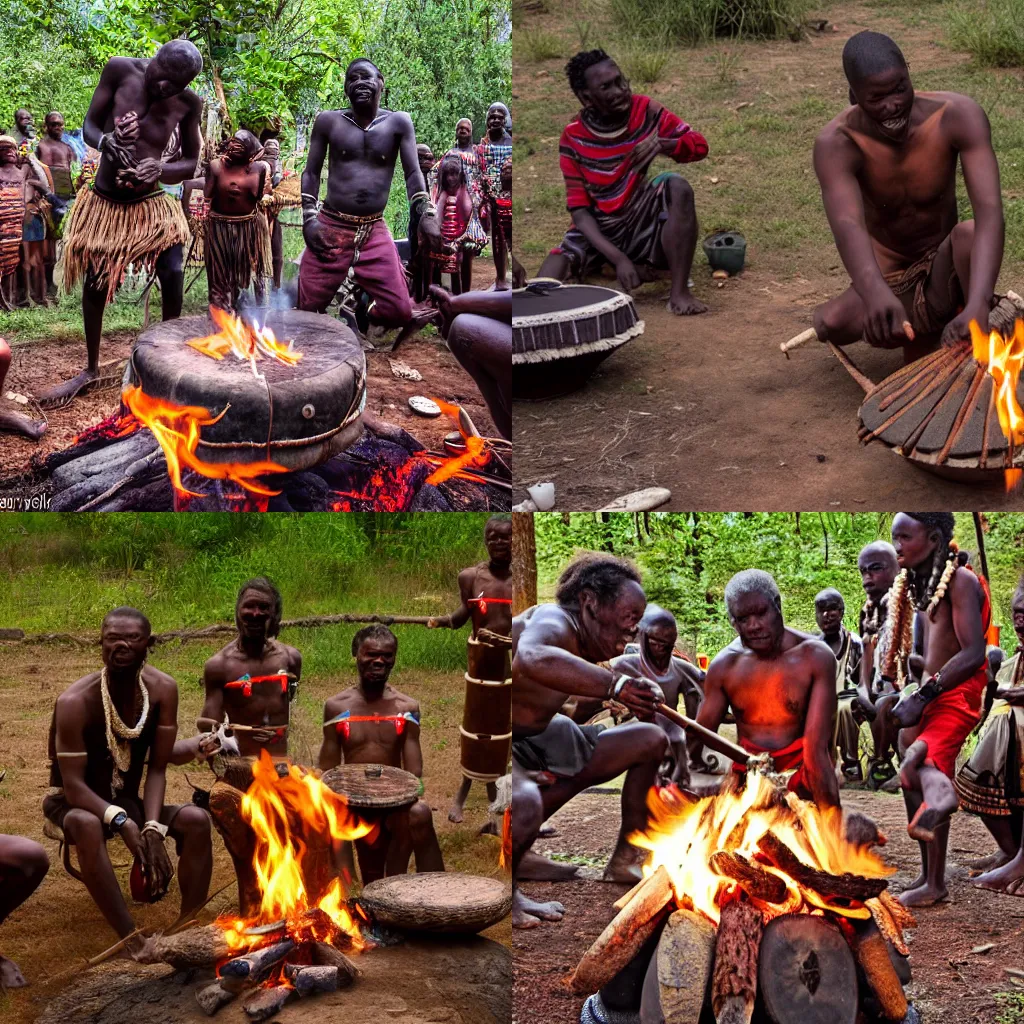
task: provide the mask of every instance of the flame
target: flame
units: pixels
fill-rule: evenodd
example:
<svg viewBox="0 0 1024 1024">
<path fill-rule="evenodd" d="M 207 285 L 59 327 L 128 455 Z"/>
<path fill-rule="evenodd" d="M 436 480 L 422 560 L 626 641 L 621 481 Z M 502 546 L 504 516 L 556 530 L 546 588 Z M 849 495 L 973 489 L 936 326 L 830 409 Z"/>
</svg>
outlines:
<svg viewBox="0 0 1024 1024">
<path fill-rule="evenodd" d="M 205 408 L 197 406 L 182 406 L 146 395 L 140 386 L 132 385 L 123 390 L 122 400 L 137 420 L 151 431 L 163 450 L 167 461 L 168 473 L 177 494 L 193 497 L 204 496 L 186 488 L 181 479 L 182 465 L 187 466 L 206 478 L 230 480 L 252 494 L 271 496 L 281 492 L 269 489 L 256 479 L 262 474 L 287 472 L 286 468 L 271 461 L 260 461 L 249 463 L 206 463 L 196 455 L 201 427 L 217 423 L 227 411 L 227 407 L 215 417 Z"/>
<path fill-rule="evenodd" d="M 187 341 L 187 345 L 216 360 L 221 360 L 228 354 L 234 355 L 239 361 L 249 361 L 255 376 L 260 376 L 255 365 L 256 361 L 266 357 L 292 367 L 301 360 L 302 354 L 294 350 L 292 341 L 284 343 L 278 341 L 273 330 L 265 326 L 261 328 L 257 323 L 254 327 L 230 312 L 210 305 L 209 310 L 211 318 L 220 329 L 218 333 Z"/>
<path fill-rule="evenodd" d="M 987 338 L 974 319 L 969 324 L 974 358 L 987 369 L 994 382 L 995 403 L 1001 429 L 1009 444 L 1011 465 L 1014 449 L 1024 444 L 1024 413 L 1017 398 L 1017 387 L 1024 360 L 1024 320 L 1017 319 L 1012 337 L 1005 337 L 997 331 L 991 331 Z M 1007 491 L 1019 483 L 1022 470 L 1011 468 L 1005 472 Z"/>
<path fill-rule="evenodd" d="M 71 443 L 72 447 L 82 444 L 88 444 L 98 440 L 114 440 L 124 438 L 137 431 L 142 425 L 133 414 L 119 410 L 74 436 Z"/>
<path fill-rule="evenodd" d="M 443 461 L 437 469 L 427 478 L 426 483 L 435 485 L 457 476 L 467 476 L 463 471 L 469 468 L 483 468 L 490 460 L 490 454 L 485 438 L 468 435 L 460 420 L 460 407 L 434 397 L 433 401 L 441 408 L 442 412 L 454 420 L 466 444 L 466 452 L 462 455 Z"/>
<path fill-rule="evenodd" d="M 298 941 L 331 941 L 340 933 L 347 935 L 354 949 L 365 947 L 359 924 L 349 911 L 341 878 L 335 878 L 325 893 L 307 893 L 302 868 L 308 838 L 314 833 L 334 843 L 370 835 L 377 828 L 353 815 L 344 799 L 325 787 L 318 778 L 291 764 L 282 778 L 265 748 L 253 766 L 253 782 L 242 799 L 242 815 L 257 836 L 253 864 L 261 895 L 261 905 L 254 919 L 225 918 L 218 921 L 232 949 L 249 948 L 253 939 L 244 935 L 245 929 L 285 920 L 289 934 Z M 306 913 L 318 909 L 322 914 Z"/>
<path fill-rule="evenodd" d="M 870 847 L 853 845 L 845 836 L 840 808 L 820 808 L 788 792 L 783 803 L 778 800 L 774 784 L 760 773 L 748 772 L 745 785 L 737 782 L 717 795 L 690 802 L 674 786 L 652 790 L 648 799 L 650 818 L 647 830 L 628 837 L 633 845 L 651 851 L 643 870 L 646 876 L 665 865 L 678 900 L 687 902 L 717 925 L 721 908 L 736 887 L 732 880 L 716 873 L 709 864 L 712 855 L 725 850 L 753 860 L 757 857 L 757 841 L 769 830 L 805 864 L 834 875 L 849 872 L 872 878 L 885 877 L 893 872 Z M 783 879 L 787 888 L 783 904 L 769 904 L 754 900 L 766 919 L 788 913 L 826 910 L 847 917 L 864 917 L 867 912 L 858 904 L 847 906 L 823 899 L 771 864 L 759 862 L 760 868 Z"/>
</svg>

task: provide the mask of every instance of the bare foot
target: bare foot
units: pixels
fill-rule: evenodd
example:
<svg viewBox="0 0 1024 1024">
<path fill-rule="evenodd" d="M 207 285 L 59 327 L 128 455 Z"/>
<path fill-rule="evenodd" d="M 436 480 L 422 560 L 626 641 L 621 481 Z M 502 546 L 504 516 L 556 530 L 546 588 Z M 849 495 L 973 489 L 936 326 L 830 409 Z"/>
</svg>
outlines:
<svg viewBox="0 0 1024 1024">
<path fill-rule="evenodd" d="M 702 314 L 709 308 L 705 304 L 694 297 L 688 288 L 683 288 L 677 293 L 672 294 L 667 305 L 668 312 L 682 316 Z"/>
<path fill-rule="evenodd" d="M 899 902 L 906 907 L 917 907 L 934 905 L 949 898 L 946 886 L 934 887 L 927 884 L 918 888 L 906 890 L 898 896 Z"/>
<path fill-rule="evenodd" d="M 28 984 L 21 972 L 17 964 L 13 961 L 1 955 L 0 956 L 0 989 L 17 988 L 24 987 Z"/>
<path fill-rule="evenodd" d="M 517 877 L 522 880 L 537 881 L 567 881 L 576 877 L 578 870 L 576 865 L 557 862 L 542 856 L 531 850 L 524 854 L 519 866 Z"/>
<path fill-rule="evenodd" d="M 1002 892 L 1010 892 L 1011 888 L 1020 888 L 1015 884 L 1024 880 L 1024 849 L 1001 867 L 985 872 L 973 880 L 971 884 L 977 887 Z"/>
<path fill-rule="evenodd" d="M 1011 861 L 1013 857 L 1001 850 L 997 851 L 989 855 L 966 863 L 970 877 L 976 877 L 984 873 L 1002 867 Z"/>
<path fill-rule="evenodd" d="M 46 391 L 36 399 L 43 408 L 50 408 L 59 407 L 68 403 L 79 394 L 87 390 L 98 377 L 98 370 L 92 370 L 86 369 L 73 378 Z"/>
<path fill-rule="evenodd" d="M 543 921 L 556 922 L 561 920 L 565 912 L 563 905 L 555 901 L 541 903 L 530 900 L 517 887 L 513 894 L 512 921 L 513 927 L 525 929 L 539 926 Z"/>
<path fill-rule="evenodd" d="M 0 431 L 6 431 L 20 434 L 32 440 L 40 440 L 47 428 L 47 422 L 43 420 L 38 421 L 32 420 L 20 413 L 13 411 L 0 411 Z"/>
</svg>

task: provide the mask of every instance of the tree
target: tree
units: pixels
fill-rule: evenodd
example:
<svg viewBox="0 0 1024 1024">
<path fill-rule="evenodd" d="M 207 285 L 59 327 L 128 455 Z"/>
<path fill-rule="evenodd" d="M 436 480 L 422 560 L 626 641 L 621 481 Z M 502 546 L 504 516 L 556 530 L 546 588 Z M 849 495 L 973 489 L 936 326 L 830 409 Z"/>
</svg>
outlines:
<svg viewBox="0 0 1024 1024">
<path fill-rule="evenodd" d="M 513 513 L 513 562 L 512 567 L 513 601 L 512 608 L 513 614 L 518 614 L 537 603 L 537 570 L 534 522 L 534 513 L 528 512 L 520 513 Z"/>
</svg>

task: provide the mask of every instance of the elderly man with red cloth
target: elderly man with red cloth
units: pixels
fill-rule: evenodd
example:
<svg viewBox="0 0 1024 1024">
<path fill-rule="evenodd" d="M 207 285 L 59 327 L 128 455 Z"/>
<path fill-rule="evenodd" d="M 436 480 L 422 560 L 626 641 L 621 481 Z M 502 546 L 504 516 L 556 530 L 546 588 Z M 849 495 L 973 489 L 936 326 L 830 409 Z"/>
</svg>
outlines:
<svg viewBox="0 0 1024 1024">
<path fill-rule="evenodd" d="M 563 131 L 559 144 L 560 160 L 573 225 L 544 262 L 538 276 L 563 280 L 571 273 L 579 280 L 607 261 L 615 267 L 618 283 L 629 292 L 643 281 L 636 264 L 671 271 L 669 311 L 681 316 L 705 312 L 707 307 L 691 294 L 689 276 L 698 235 L 692 187 L 679 174 L 662 174 L 647 182 L 647 169 L 657 156 L 666 156 L 678 163 L 697 162 L 708 155 L 706 138 L 650 97 L 634 94 L 615 61 L 600 49 L 579 53 L 565 66 L 570 85 L 583 107 L 577 116 Z"/>
</svg>

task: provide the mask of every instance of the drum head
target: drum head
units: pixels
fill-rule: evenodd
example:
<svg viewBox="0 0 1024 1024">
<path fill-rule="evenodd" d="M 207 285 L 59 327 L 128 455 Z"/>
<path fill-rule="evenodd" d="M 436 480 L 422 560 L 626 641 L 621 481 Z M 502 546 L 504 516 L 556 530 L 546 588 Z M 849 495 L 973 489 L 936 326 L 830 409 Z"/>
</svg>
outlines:
<svg viewBox="0 0 1024 1024">
<path fill-rule="evenodd" d="M 392 766 L 360 764 L 344 764 L 325 772 L 321 778 L 322 783 L 334 792 L 345 798 L 350 806 L 357 808 L 369 808 L 392 809 L 412 805 L 418 798 L 422 789 L 420 780 L 413 774 Z"/>
<path fill-rule="evenodd" d="M 524 317 L 570 311 L 576 313 L 584 311 L 586 307 L 601 303 L 621 301 L 622 293 L 606 287 L 591 285 L 564 285 L 542 294 L 525 290 L 517 290 L 514 295 L 514 322 Z"/>
<path fill-rule="evenodd" d="M 384 924 L 409 930 L 440 932 L 478 932 L 502 920 L 511 911 L 511 886 L 509 881 L 454 872 L 429 872 L 394 876 L 373 881 L 364 888 L 360 901 L 376 920 Z"/>
</svg>

